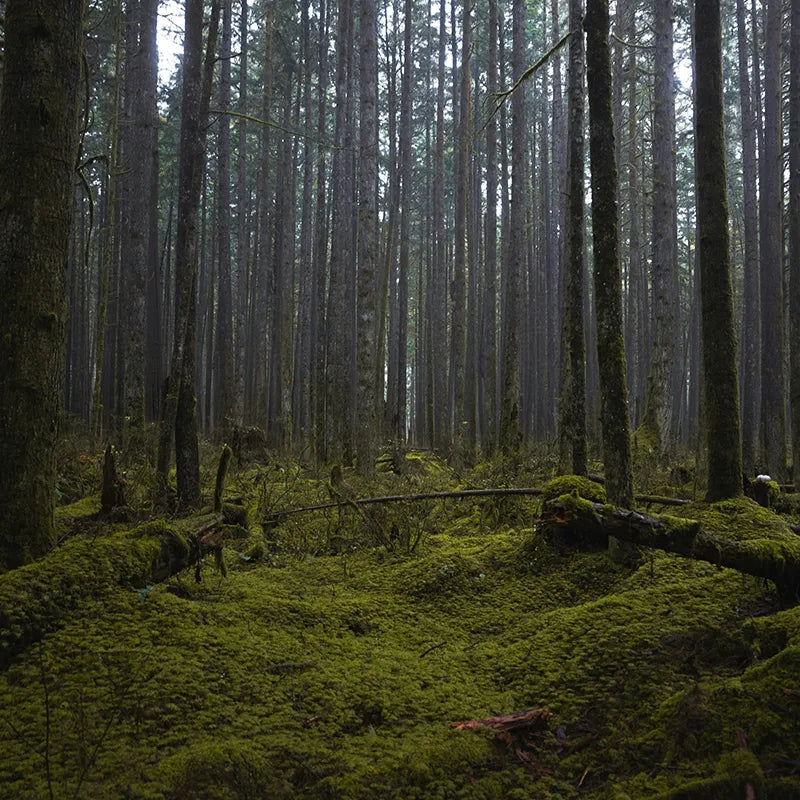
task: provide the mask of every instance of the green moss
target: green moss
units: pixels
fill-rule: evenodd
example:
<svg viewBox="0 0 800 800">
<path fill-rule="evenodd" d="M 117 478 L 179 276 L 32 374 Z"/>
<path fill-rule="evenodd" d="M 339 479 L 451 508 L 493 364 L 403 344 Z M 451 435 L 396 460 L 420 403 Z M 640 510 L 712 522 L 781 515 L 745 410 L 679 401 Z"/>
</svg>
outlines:
<svg viewBox="0 0 800 800">
<path fill-rule="evenodd" d="M 660 437 L 657 428 L 656 424 L 641 424 L 631 436 L 631 453 L 633 458 L 656 457 L 660 455 L 661 449 Z"/>
<path fill-rule="evenodd" d="M 800 609 L 774 610 L 774 595 L 759 582 L 713 566 L 653 551 L 634 572 L 612 564 L 603 552 L 560 551 L 537 528 L 535 503 L 515 501 L 510 515 L 486 502 L 441 501 L 370 519 L 370 526 L 421 524 L 425 533 L 414 552 L 375 543 L 375 531 L 356 513 L 306 515 L 277 526 L 267 543 L 259 533 L 225 543 L 228 578 L 204 568 L 200 584 L 184 572 L 161 584 L 141 583 L 165 550 L 181 557 L 199 520 L 151 523 L 117 534 L 77 535 L 44 561 L 0 578 L 3 613 L 20 604 L 0 634 L 33 618 L 37 632 L 2 663 L 0 709 L 0 796 L 40 797 L 49 795 L 41 751 L 48 740 L 52 785 L 71 797 L 88 755 L 96 752 L 80 793 L 88 797 L 176 798 L 503 798 L 537 800 L 677 797 L 759 779 L 769 797 L 792 797 L 792 777 L 781 772 L 800 748 Z M 780 538 L 784 529 L 778 517 L 738 500 L 732 505 L 690 506 L 685 518 L 664 518 L 678 529 L 703 515 L 715 529 L 760 541 L 756 523 Z M 521 748 L 510 746 L 489 730 L 454 730 L 449 724 L 543 706 L 553 712 L 552 727 Z M 261 493 L 273 503 L 288 481 L 291 506 L 317 497 L 317 480 L 287 466 L 261 477 L 231 475 L 252 508 Z M 357 487 L 362 494 L 405 490 L 414 478 L 380 478 Z M 585 503 L 569 482 L 555 485 L 569 502 Z M 336 534 L 344 545 L 335 555 L 325 544 Z M 603 487 L 589 486 L 601 503 Z"/>
<path fill-rule="evenodd" d="M 542 495 L 544 502 L 554 499 L 566 494 L 576 494 L 580 497 L 593 502 L 606 503 L 605 489 L 602 485 L 582 476 L 566 475 L 553 478 L 544 485 Z"/>
</svg>

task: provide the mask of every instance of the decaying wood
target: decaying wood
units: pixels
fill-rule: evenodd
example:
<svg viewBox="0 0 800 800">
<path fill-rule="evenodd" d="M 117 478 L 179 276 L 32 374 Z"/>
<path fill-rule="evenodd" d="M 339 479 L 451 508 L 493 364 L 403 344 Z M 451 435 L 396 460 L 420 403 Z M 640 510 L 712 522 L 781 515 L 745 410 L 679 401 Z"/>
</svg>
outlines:
<svg viewBox="0 0 800 800">
<path fill-rule="evenodd" d="M 523 728 L 546 729 L 552 714 L 548 709 L 542 708 L 534 709 L 497 716 L 461 722 L 450 722 L 450 727 L 459 730 L 468 730 L 486 727 L 501 731 L 509 731 Z"/>
<path fill-rule="evenodd" d="M 124 489 L 124 478 L 117 472 L 114 449 L 111 444 L 108 444 L 105 451 L 103 463 L 103 476 L 101 496 L 101 513 L 105 515 L 110 514 L 114 509 L 125 506 Z"/>
<path fill-rule="evenodd" d="M 229 465 L 233 452 L 230 446 L 225 444 L 222 449 L 218 466 L 215 485 L 214 502 L 214 511 L 218 513 L 222 511 L 222 497 L 224 489 L 224 485 Z"/>
<path fill-rule="evenodd" d="M 783 602 L 792 604 L 800 601 L 800 542 L 794 546 L 788 541 L 766 535 L 761 539 L 737 540 L 704 530 L 698 520 L 676 520 L 674 526 L 663 519 L 587 501 L 571 502 L 560 498 L 547 503 L 542 515 L 543 522 L 575 534 L 576 542 L 595 542 L 602 545 L 609 535 L 621 540 L 674 553 L 771 580 L 775 583 Z"/>
</svg>

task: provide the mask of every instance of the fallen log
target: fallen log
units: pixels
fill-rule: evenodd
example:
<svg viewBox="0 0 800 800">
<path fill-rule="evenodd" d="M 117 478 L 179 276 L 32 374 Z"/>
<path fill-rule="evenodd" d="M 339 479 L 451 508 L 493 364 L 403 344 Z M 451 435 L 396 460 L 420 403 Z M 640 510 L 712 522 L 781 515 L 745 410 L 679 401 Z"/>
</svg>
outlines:
<svg viewBox="0 0 800 800">
<path fill-rule="evenodd" d="M 800 540 L 786 528 L 776 526 L 764 531 L 762 536 L 752 539 L 754 531 L 748 531 L 751 538 L 739 538 L 704 529 L 700 521 L 666 516 L 654 516 L 593 502 L 572 495 L 564 495 L 546 503 L 541 518 L 542 523 L 557 532 L 561 542 L 572 540 L 579 546 L 590 544 L 605 546 L 609 536 L 646 547 L 651 547 L 771 580 L 775 583 L 782 602 L 788 604 L 800 603 Z"/>
<path fill-rule="evenodd" d="M 301 507 L 272 511 L 264 522 L 275 524 L 284 517 L 298 514 L 351 506 L 356 507 L 373 504 L 380 504 L 402 502 L 411 502 L 442 499 L 463 499 L 487 497 L 526 496 L 542 496 L 546 490 L 541 487 L 506 487 L 500 488 L 471 489 L 420 493 L 401 495 L 391 495 L 362 498 L 348 498 Z M 671 505 L 676 506 L 690 504 L 690 500 L 652 495 L 636 495 L 635 499 L 645 504 Z"/>
<path fill-rule="evenodd" d="M 105 533 L 95 536 L 75 536 L 40 560 L 0 575 L 0 672 L 7 668 L 21 652 L 82 613 L 86 601 L 101 599 L 122 586 L 140 590 L 166 580 L 193 565 L 198 566 L 204 555 L 212 553 L 220 564 L 223 541 L 235 537 L 228 526 L 223 525 L 223 515 L 214 514 L 173 524 L 160 520 L 149 522 L 127 531 Z"/>
<path fill-rule="evenodd" d="M 412 502 L 425 500 L 446 499 L 458 499 L 479 497 L 506 496 L 538 496 L 543 494 L 543 489 L 539 487 L 522 487 L 518 488 L 490 488 L 418 493 L 403 495 L 391 495 L 352 499 L 348 498 L 314 505 L 273 511 L 268 517 L 266 521 L 274 524 L 286 516 L 309 512 L 343 507 L 400 502 Z"/>
</svg>

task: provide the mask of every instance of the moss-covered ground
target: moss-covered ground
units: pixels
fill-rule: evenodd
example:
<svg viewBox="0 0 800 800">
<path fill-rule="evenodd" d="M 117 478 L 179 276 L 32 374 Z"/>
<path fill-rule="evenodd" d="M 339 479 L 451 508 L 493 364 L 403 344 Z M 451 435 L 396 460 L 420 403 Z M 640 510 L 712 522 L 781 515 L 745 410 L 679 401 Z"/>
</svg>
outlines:
<svg viewBox="0 0 800 800">
<path fill-rule="evenodd" d="M 540 505 L 535 498 L 456 500 L 337 509 L 277 518 L 261 536 L 260 520 L 280 510 L 324 501 L 331 496 L 325 478 L 288 463 L 233 474 L 228 493 L 242 495 L 250 515 L 251 538 L 231 541 L 224 551 L 226 578 L 209 558 L 196 582 L 193 568 L 155 585 L 137 579 L 151 534 L 183 536 L 193 521 L 102 527 L 88 517 L 98 507 L 92 499 L 59 511 L 65 541 L 41 563 L 0 577 L 0 610 L 16 619 L 57 607 L 57 615 L 25 639 L 0 672 L 0 798 L 460 798 L 745 798 L 748 785 L 757 797 L 800 798 L 800 608 L 779 609 L 773 587 L 735 572 L 657 552 L 646 552 L 636 568 L 617 565 L 603 552 L 579 552 L 554 545 L 536 526 Z M 365 487 L 348 475 L 341 492 L 363 495 L 498 485 L 542 485 L 544 476 L 502 473 L 485 467 L 457 477 L 432 458 L 422 457 L 402 477 L 382 475 Z M 760 525 L 783 527 L 779 518 L 739 500 L 727 505 L 680 507 L 680 513 L 738 533 Z M 533 709 L 550 710 L 549 728 L 504 740 L 489 729 L 456 729 L 450 724 Z M 577 490 L 602 500 L 602 488 L 583 484 Z M 138 541 L 127 561 L 117 554 Z M 563 478 L 550 494 L 570 489 Z"/>
</svg>

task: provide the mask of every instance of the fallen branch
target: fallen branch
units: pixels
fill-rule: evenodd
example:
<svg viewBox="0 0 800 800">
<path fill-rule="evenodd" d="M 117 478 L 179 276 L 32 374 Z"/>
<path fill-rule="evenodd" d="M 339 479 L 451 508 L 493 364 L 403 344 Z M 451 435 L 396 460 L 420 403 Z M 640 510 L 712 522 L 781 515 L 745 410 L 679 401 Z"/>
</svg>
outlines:
<svg viewBox="0 0 800 800">
<path fill-rule="evenodd" d="M 646 505 L 679 506 L 691 504 L 693 501 L 685 499 L 653 495 L 636 495 L 635 500 L 639 503 Z"/>
<path fill-rule="evenodd" d="M 274 511 L 266 517 L 266 522 L 272 524 L 279 522 L 283 517 L 297 514 L 343 507 L 358 507 L 363 505 L 445 499 L 464 499 L 480 497 L 541 496 L 545 490 L 540 487 L 505 487 L 499 488 L 471 489 L 398 495 L 392 495 L 353 499 L 343 497 L 339 500 L 307 506 Z M 692 501 L 675 498 L 652 495 L 636 495 L 635 499 L 640 503 L 679 506 L 688 504 Z"/>
<path fill-rule="evenodd" d="M 274 511 L 267 517 L 268 521 L 277 522 L 281 517 L 302 513 L 343 507 L 398 502 L 412 502 L 424 500 L 447 499 L 458 499 L 478 497 L 505 496 L 537 496 L 543 494 L 543 489 L 535 487 L 511 488 L 475 489 L 411 494 L 407 495 L 393 495 L 354 499 L 344 499 L 340 501 L 323 503 L 310 506 Z"/>
<path fill-rule="evenodd" d="M 625 541 L 674 553 L 771 580 L 775 583 L 782 601 L 792 605 L 800 600 L 800 547 L 792 536 L 768 535 L 758 539 L 738 539 L 726 537 L 703 529 L 699 521 L 669 517 L 655 517 L 628 510 L 615 508 L 569 496 L 562 496 L 547 503 L 542 514 L 542 522 L 575 535 L 574 541 L 603 545 L 609 536 Z"/>
<path fill-rule="evenodd" d="M 421 653 L 419 657 L 420 659 L 424 657 L 430 653 L 446 645 L 447 644 L 446 640 L 439 643 L 429 647 Z"/>
</svg>

